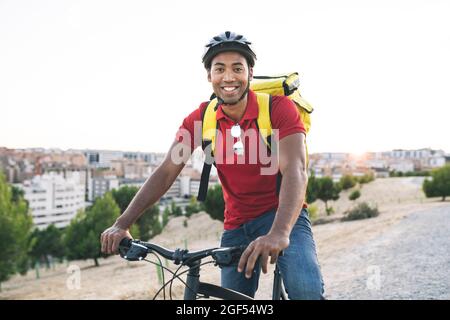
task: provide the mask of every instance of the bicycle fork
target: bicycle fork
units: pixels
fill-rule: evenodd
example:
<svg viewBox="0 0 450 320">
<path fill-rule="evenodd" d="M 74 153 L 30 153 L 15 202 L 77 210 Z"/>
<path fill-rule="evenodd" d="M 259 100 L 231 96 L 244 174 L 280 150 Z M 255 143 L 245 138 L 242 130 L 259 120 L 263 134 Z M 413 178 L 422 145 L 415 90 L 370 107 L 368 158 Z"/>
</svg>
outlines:
<svg viewBox="0 0 450 320">
<path fill-rule="evenodd" d="M 200 274 L 199 276 L 200 268 L 200 261 L 196 261 L 189 265 L 189 270 L 187 276 L 186 283 L 187 285 L 184 292 L 184 300 L 196 300 L 199 287 L 199 280 Z"/>
</svg>

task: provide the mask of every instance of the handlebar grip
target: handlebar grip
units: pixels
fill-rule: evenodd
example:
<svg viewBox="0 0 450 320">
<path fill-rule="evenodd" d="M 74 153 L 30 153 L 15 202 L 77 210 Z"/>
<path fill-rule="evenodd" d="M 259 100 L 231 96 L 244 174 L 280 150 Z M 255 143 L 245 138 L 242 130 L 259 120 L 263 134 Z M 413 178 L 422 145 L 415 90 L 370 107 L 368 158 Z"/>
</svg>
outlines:
<svg viewBox="0 0 450 320">
<path fill-rule="evenodd" d="M 120 241 L 119 245 L 119 248 L 118 248 L 120 256 L 123 257 L 125 256 L 128 251 L 131 247 L 132 241 L 132 239 L 128 238 L 124 238 Z"/>
<path fill-rule="evenodd" d="M 120 241 L 119 246 L 122 247 L 130 248 L 131 246 L 132 239 L 130 238 L 124 238 Z"/>
</svg>

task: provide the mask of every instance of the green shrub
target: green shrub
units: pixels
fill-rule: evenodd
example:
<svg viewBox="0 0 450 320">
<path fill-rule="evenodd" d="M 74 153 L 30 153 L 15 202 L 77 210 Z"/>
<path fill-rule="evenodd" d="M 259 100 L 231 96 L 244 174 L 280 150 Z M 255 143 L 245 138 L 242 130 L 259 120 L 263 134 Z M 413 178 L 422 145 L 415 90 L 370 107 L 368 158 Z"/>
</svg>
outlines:
<svg viewBox="0 0 450 320">
<path fill-rule="evenodd" d="M 357 179 L 351 175 L 345 175 L 343 176 L 342 176 L 339 183 L 340 183 L 342 190 L 346 190 L 351 188 L 355 186 L 357 182 Z"/>
<path fill-rule="evenodd" d="M 310 221 L 314 221 L 317 220 L 318 216 L 318 209 L 317 205 L 313 204 L 309 205 L 308 204 L 308 209 L 309 217 Z"/>
<path fill-rule="evenodd" d="M 207 197 L 203 203 L 203 207 L 205 211 L 209 214 L 212 219 L 218 220 L 224 222 L 224 210 L 225 206 L 223 196 L 222 186 L 219 184 L 213 186 L 208 189 Z"/>
<path fill-rule="evenodd" d="M 353 201 L 357 199 L 361 196 L 361 192 L 358 190 L 354 190 L 349 196 L 349 200 Z"/>
<path fill-rule="evenodd" d="M 183 215 L 182 211 L 180 207 L 176 205 L 176 203 L 172 200 L 170 207 L 171 216 L 172 215 L 176 217 L 179 217 Z"/>
<path fill-rule="evenodd" d="M 370 205 L 365 202 L 362 202 L 352 209 L 346 212 L 344 218 L 342 218 L 343 221 L 347 221 L 354 220 L 364 219 L 378 216 L 379 214 L 378 208 L 376 206 L 372 208 Z"/>
<path fill-rule="evenodd" d="M 365 184 L 371 182 L 375 180 L 375 178 L 373 174 L 374 173 L 369 173 L 371 174 L 365 174 L 362 176 L 358 178 L 358 182 L 361 184 Z"/>
<path fill-rule="evenodd" d="M 416 171 L 411 171 L 403 173 L 404 172 L 398 172 L 394 170 L 389 172 L 389 176 L 392 177 L 406 177 L 425 176 L 430 176 L 431 174 L 432 173 L 428 170 Z"/>
<path fill-rule="evenodd" d="M 185 208 L 185 213 L 186 217 L 189 217 L 196 213 L 200 212 L 201 210 L 201 208 L 200 203 L 198 203 L 195 197 L 191 197 L 190 202 Z"/>
<path fill-rule="evenodd" d="M 442 201 L 445 201 L 446 197 L 450 196 L 450 166 L 448 163 L 447 165 L 437 169 L 434 169 L 431 174 L 433 179 L 425 179 L 423 183 L 423 190 L 427 198 L 428 197 L 442 197 Z"/>
</svg>

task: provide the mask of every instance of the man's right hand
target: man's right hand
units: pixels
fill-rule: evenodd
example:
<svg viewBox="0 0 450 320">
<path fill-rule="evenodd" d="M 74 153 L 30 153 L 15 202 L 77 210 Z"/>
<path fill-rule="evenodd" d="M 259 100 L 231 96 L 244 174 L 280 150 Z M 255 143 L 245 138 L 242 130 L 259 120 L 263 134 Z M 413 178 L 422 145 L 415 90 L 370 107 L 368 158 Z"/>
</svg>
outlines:
<svg viewBox="0 0 450 320">
<path fill-rule="evenodd" d="M 123 229 L 116 225 L 114 225 L 104 231 L 101 235 L 101 252 L 108 254 L 118 254 L 118 248 L 120 241 L 124 238 L 128 238 L 132 239 L 130 232 L 129 234 L 129 229 Z"/>
</svg>

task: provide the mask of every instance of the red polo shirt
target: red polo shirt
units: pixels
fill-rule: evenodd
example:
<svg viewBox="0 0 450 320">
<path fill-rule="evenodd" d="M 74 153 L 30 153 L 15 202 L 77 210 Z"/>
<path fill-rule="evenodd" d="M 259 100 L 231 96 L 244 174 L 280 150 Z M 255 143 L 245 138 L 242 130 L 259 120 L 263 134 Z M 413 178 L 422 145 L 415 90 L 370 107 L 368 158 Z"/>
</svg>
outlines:
<svg viewBox="0 0 450 320">
<path fill-rule="evenodd" d="M 239 140 L 231 136 L 230 129 L 236 123 L 224 113 L 221 107 L 218 108 L 216 115 L 218 126 L 223 138 L 216 137 L 215 158 L 218 175 L 222 185 L 225 204 L 224 221 L 225 230 L 234 229 L 270 210 L 278 208 L 278 198 L 276 191 L 277 167 L 272 174 L 266 175 L 261 174 L 261 169 L 270 167 L 266 160 L 262 159 L 259 150 L 262 146 L 266 154 L 266 147 L 258 132 L 257 125 L 258 107 L 255 92 L 249 91 L 246 110 L 239 124 L 242 130 L 241 139 L 244 145 L 244 155 L 236 155 L 232 149 L 233 143 Z M 296 107 L 292 101 L 283 96 L 272 96 L 271 127 L 279 130 L 279 139 L 295 133 L 306 132 Z M 192 151 L 201 145 L 201 124 L 203 112 L 209 102 L 204 102 L 198 108 L 185 118 L 177 134 L 177 140 L 191 146 Z M 188 131 L 191 139 L 187 139 L 180 133 L 183 129 Z M 255 143 L 254 135 L 259 143 Z"/>
</svg>

